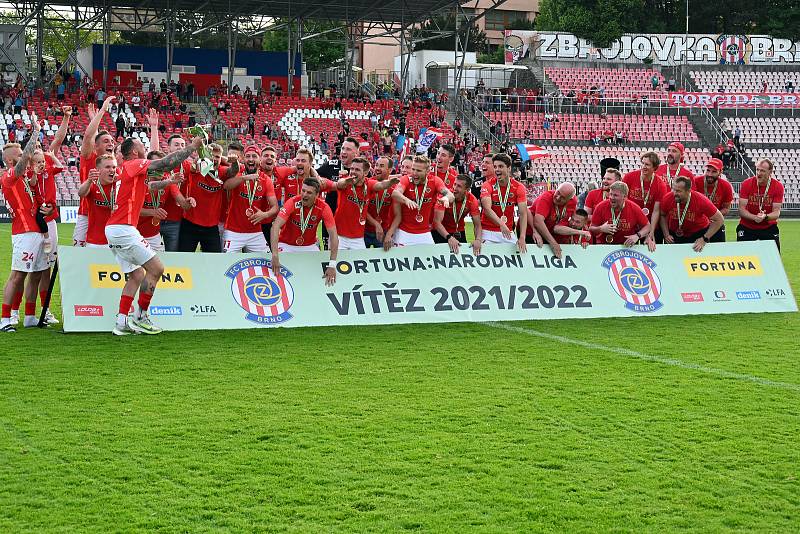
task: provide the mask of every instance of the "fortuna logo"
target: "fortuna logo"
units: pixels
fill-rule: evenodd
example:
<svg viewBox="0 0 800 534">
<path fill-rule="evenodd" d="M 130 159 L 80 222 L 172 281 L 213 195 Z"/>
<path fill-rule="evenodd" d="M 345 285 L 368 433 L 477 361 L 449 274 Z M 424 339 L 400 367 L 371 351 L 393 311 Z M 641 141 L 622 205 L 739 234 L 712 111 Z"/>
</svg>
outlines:
<svg viewBox="0 0 800 534">
<path fill-rule="evenodd" d="M 259 258 L 252 258 L 239 261 L 231 266 L 225 274 L 231 281 L 232 296 L 238 305 L 247 312 L 244 318 L 257 324 L 268 325 L 280 324 L 289 320 L 293 317 L 289 312 L 294 300 L 294 291 L 289 279 L 293 274 L 281 266 L 281 277 L 276 277 L 271 269 L 271 260 Z"/>
<path fill-rule="evenodd" d="M 630 250 L 618 250 L 611 253 L 604 258 L 602 264 L 609 272 L 609 280 L 613 289 L 626 303 L 625 307 L 634 312 L 645 313 L 653 312 L 659 309 L 664 305 L 658 300 L 661 294 L 661 285 L 660 280 L 654 269 L 656 265 L 650 258 L 636 251 Z"/>
</svg>

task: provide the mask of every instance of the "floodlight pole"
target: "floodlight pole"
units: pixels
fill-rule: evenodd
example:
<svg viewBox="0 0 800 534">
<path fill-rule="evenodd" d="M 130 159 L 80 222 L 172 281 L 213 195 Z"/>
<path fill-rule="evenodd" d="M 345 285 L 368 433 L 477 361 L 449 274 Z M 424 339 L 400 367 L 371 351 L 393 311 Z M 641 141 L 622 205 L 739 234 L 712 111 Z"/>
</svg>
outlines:
<svg viewBox="0 0 800 534">
<path fill-rule="evenodd" d="M 44 77 L 42 73 L 43 61 L 43 21 L 44 3 L 40 1 L 37 6 L 36 21 L 36 32 L 37 36 L 36 51 L 36 74 L 35 79 L 37 87 L 42 87 Z"/>
<path fill-rule="evenodd" d="M 228 81 L 227 79 L 229 93 L 233 87 L 233 81 L 235 67 L 236 51 L 237 44 L 236 39 L 236 29 L 237 22 L 231 19 L 228 26 Z"/>
<path fill-rule="evenodd" d="M 174 12 L 170 10 L 164 20 L 166 41 L 166 55 L 167 65 L 166 82 L 168 86 L 171 84 L 172 78 L 172 70 L 174 59 Z"/>
<path fill-rule="evenodd" d="M 106 12 L 103 17 L 102 35 L 103 57 L 103 73 L 102 86 L 104 91 L 107 91 L 108 74 L 109 66 L 109 53 L 110 31 L 110 10 L 106 4 Z"/>
</svg>

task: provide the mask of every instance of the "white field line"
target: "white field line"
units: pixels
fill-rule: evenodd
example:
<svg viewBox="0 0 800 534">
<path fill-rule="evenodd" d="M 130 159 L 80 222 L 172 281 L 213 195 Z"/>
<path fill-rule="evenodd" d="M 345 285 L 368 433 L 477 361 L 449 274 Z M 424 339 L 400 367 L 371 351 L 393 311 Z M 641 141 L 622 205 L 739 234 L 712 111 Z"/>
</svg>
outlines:
<svg viewBox="0 0 800 534">
<path fill-rule="evenodd" d="M 729 371 L 686 362 L 676 359 L 646 354 L 628 349 L 617 347 L 613 347 L 552 334 L 531 329 L 497 322 L 482 323 L 491 327 L 573 345 L 604 352 L 613 353 L 638 359 L 695 371 L 735 380 L 749 382 L 765 386 L 800 392 L 800 384 L 776 381 L 752 375 L 742 374 Z"/>
</svg>

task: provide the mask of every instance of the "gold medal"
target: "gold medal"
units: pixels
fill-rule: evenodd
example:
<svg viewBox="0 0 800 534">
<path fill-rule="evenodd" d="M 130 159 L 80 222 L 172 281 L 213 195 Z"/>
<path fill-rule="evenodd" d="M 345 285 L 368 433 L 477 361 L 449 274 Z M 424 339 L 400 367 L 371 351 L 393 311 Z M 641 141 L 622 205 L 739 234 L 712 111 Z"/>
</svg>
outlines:
<svg viewBox="0 0 800 534">
<path fill-rule="evenodd" d="M 415 218 L 416 222 L 421 223 L 424 221 L 424 217 L 420 214 L 418 214 Z"/>
<path fill-rule="evenodd" d="M 614 239 L 613 234 L 608 234 L 605 239 L 606 243 L 613 243 Z"/>
<path fill-rule="evenodd" d="M 304 240 L 302 236 L 296 239 L 296 244 L 300 246 L 301 246 L 304 244 Z"/>
<path fill-rule="evenodd" d="M 504 225 L 507 221 L 508 220 L 506 215 L 504 215 L 500 217 L 501 224 L 502 222 Z"/>
</svg>

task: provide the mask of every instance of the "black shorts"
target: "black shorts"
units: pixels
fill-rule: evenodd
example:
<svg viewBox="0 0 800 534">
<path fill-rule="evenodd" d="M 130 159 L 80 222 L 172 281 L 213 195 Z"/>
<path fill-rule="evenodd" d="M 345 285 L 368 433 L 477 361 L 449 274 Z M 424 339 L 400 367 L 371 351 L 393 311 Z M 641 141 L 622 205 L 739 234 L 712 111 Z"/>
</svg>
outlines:
<svg viewBox="0 0 800 534">
<path fill-rule="evenodd" d="M 265 237 L 267 243 L 271 248 L 271 236 L 272 222 L 269 223 L 261 225 L 262 232 Z"/>
<path fill-rule="evenodd" d="M 708 229 L 708 226 L 700 231 L 689 235 L 683 235 L 681 238 L 673 233 L 672 234 L 675 244 L 693 244 L 696 240 L 700 238 L 705 234 Z"/>
<path fill-rule="evenodd" d="M 739 224 L 737 227 L 737 241 L 747 241 L 770 240 L 775 241 L 777 247 L 780 252 L 780 242 L 779 229 L 777 224 L 765 229 L 751 229 Z"/>
<path fill-rule="evenodd" d="M 199 243 L 202 252 L 222 253 L 222 246 L 218 226 L 216 225 L 209 227 L 197 225 L 186 219 L 182 219 L 180 227 L 178 245 L 178 251 L 183 252 L 195 252 Z"/>
<path fill-rule="evenodd" d="M 723 224 L 719 230 L 711 237 L 710 242 L 725 242 L 726 240 L 726 234 L 725 225 Z"/>
</svg>

